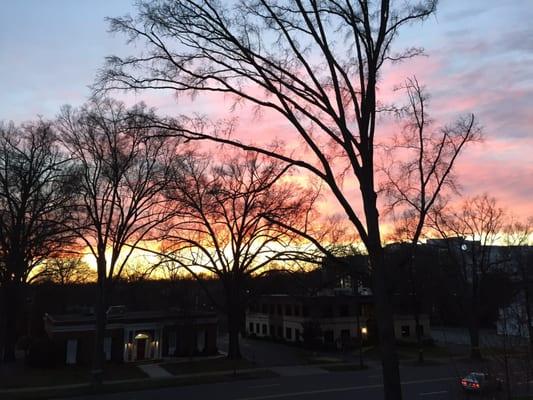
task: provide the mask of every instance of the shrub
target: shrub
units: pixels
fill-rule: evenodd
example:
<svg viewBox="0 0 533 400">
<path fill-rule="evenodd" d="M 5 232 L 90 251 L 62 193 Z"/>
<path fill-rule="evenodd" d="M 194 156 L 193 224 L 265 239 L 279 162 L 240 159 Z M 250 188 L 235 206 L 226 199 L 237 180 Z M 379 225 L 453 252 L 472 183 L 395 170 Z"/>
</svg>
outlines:
<svg viewBox="0 0 533 400">
<path fill-rule="evenodd" d="M 33 341 L 30 346 L 26 359 L 26 361 L 29 366 L 43 368 L 52 368 L 57 366 L 59 362 L 59 354 L 57 347 L 54 342 L 47 338 L 40 338 Z"/>
</svg>

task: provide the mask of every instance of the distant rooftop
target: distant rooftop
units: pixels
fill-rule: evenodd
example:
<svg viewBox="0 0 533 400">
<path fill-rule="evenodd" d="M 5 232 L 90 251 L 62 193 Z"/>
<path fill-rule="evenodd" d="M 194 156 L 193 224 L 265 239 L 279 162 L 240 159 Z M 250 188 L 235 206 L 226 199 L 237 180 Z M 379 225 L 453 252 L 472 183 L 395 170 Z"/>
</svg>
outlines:
<svg viewBox="0 0 533 400">
<path fill-rule="evenodd" d="M 173 319 L 206 318 L 215 318 L 217 313 L 205 311 L 193 311 L 187 312 L 179 310 L 157 310 L 135 311 L 129 311 L 124 308 L 120 308 L 120 312 L 115 308 L 110 307 L 110 311 L 107 315 L 107 322 L 136 322 L 157 321 Z M 70 325 L 94 323 L 95 319 L 94 313 L 86 312 L 88 313 L 56 314 L 45 314 L 44 319 L 49 323 L 56 325 Z"/>
</svg>

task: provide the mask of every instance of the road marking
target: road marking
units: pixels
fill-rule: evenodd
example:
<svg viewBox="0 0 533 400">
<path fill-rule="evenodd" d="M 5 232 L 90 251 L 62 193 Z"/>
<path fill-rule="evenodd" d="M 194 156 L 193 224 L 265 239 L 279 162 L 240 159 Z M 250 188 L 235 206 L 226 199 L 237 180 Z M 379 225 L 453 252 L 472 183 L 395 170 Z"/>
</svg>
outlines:
<svg viewBox="0 0 533 400">
<path fill-rule="evenodd" d="M 276 383 L 272 384 L 258 385 L 253 386 L 249 386 L 249 388 L 263 388 L 279 386 L 282 384 Z"/>
<path fill-rule="evenodd" d="M 238 400 L 255 400 L 272 399 L 279 398 L 300 396 L 311 395 L 322 393 L 328 393 L 339 392 L 364 389 L 381 388 L 383 385 L 368 385 L 366 386 L 359 386 L 340 388 L 331 389 L 327 389 L 308 391 L 295 392 L 279 394 L 260 396 L 243 398 L 235 399 Z"/>
<path fill-rule="evenodd" d="M 424 393 L 420 393 L 420 396 L 429 396 L 433 395 L 442 394 L 448 393 L 448 391 L 444 390 L 441 391 L 429 392 Z"/>
<path fill-rule="evenodd" d="M 235 400 L 261 400 L 300 396 L 313 395 L 323 393 L 331 393 L 357 390 L 374 389 L 381 388 L 384 386 L 381 384 L 377 384 L 373 385 L 355 386 L 350 387 L 327 389 L 322 389 L 307 391 L 285 393 L 241 398 Z M 448 377 L 444 378 L 441 378 L 411 381 L 403 382 L 402 385 L 409 385 L 423 383 L 427 383 L 445 381 L 454 380 L 458 379 L 455 377 Z"/>
</svg>

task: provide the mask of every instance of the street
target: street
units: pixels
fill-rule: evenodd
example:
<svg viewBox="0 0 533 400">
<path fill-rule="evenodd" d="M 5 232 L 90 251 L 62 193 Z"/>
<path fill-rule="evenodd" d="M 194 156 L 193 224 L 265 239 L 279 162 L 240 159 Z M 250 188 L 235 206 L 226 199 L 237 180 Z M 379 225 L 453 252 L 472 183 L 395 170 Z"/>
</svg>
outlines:
<svg viewBox="0 0 533 400">
<path fill-rule="evenodd" d="M 163 400 L 176 398 L 231 400 L 304 399 L 350 399 L 381 400 L 383 397 L 381 371 L 377 367 L 362 371 L 329 372 L 325 371 L 309 375 L 302 375 L 282 376 L 274 378 L 254 380 L 243 380 L 223 383 L 178 387 L 103 395 L 99 395 L 98 399 L 111 400 L 128 400 L 132 399 Z M 431 400 L 466 399 L 470 397 L 461 391 L 457 379 L 448 367 L 439 365 L 423 367 L 402 367 L 403 394 L 405 399 L 426 399 Z M 482 397 L 476 396 L 476 398 L 496 399 L 500 397 L 490 396 Z M 95 399 L 97 396 L 87 396 L 79 399 Z M 285 366 L 287 374 L 291 372 Z"/>
</svg>

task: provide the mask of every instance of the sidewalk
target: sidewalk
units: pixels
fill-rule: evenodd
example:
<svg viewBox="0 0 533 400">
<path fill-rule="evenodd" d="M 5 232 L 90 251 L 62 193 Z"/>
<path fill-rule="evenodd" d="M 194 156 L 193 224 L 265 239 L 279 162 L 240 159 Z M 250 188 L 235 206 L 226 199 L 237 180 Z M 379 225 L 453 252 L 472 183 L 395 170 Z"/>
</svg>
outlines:
<svg viewBox="0 0 533 400">
<path fill-rule="evenodd" d="M 142 370 L 150 378 L 158 379 L 161 378 L 170 378 L 175 376 L 173 375 L 163 368 L 158 364 L 144 364 L 142 365 L 138 365 L 138 368 Z"/>
<path fill-rule="evenodd" d="M 150 382 L 168 382 L 174 380 L 179 381 L 194 378 L 204 378 L 221 376 L 233 376 L 237 377 L 255 373 L 268 371 L 280 376 L 299 376 L 323 374 L 327 374 L 331 372 L 319 367 L 328 366 L 347 365 L 344 363 L 331 363 L 325 364 L 320 364 L 296 365 L 288 366 L 266 367 L 251 368 L 232 370 L 224 370 L 199 373 L 172 375 L 158 364 L 147 364 L 137 365 L 150 377 L 139 379 L 114 380 L 102 382 L 104 386 L 110 386 L 124 384 L 132 384 Z M 39 392 L 67 389 L 74 389 L 91 388 L 91 383 L 82 383 L 80 384 L 75 384 L 18 388 L 0 389 L 0 397 L 9 394 Z"/>
</svg>

